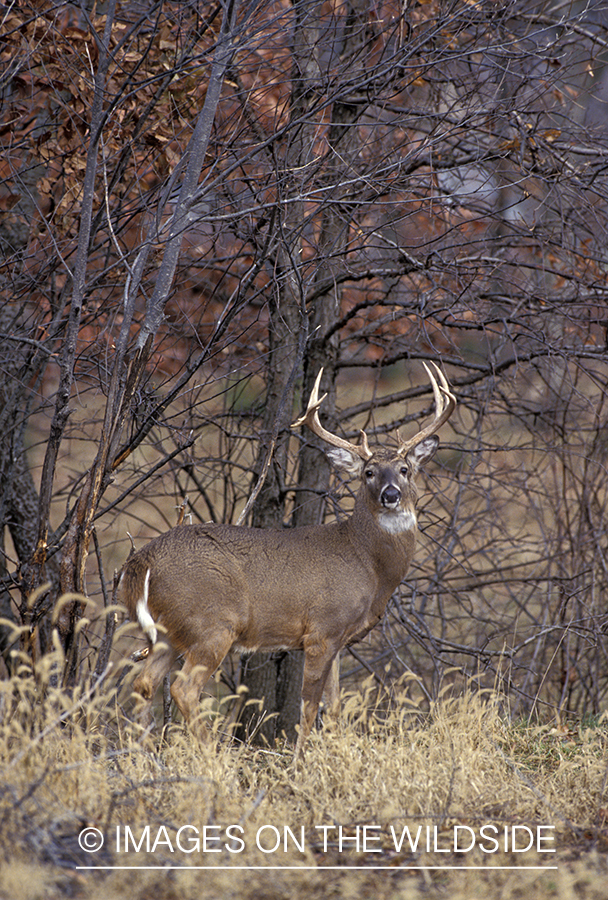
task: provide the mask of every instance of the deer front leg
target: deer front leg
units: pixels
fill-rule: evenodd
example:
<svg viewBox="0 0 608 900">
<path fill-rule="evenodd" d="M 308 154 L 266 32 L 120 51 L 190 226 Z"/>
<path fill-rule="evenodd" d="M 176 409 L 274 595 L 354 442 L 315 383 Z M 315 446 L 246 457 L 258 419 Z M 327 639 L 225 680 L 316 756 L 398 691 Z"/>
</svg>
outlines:
<svg viewBox="0 0 608 900">
<path fill-rule="evenodd" d="M 305 647 L 305 659 L 301 703 L 299 731 L 293 760 L 294 764 L 301 757 L 305 743 L 312 729 L 323 693 L 338 650 L 320 653 L 318 645 Z M 332 704 L 335 709 L 335 681 L 334 679 L 330 689 L 332 696 Z"/>
<path fill-rule="evenodd" d="M 338 720 L 340 713 L 340 654 L 338 653 L 333 660 L 323 693 L 323 698 L 327 714 L 334 720 Z"/>
</svg>

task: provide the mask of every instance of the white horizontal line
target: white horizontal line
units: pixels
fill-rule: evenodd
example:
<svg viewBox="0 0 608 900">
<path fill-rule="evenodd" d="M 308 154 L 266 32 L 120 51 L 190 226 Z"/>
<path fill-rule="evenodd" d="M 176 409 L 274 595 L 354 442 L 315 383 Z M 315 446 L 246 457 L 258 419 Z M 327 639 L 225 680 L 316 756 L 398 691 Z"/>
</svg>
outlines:
<svg viewBox="0 0 608 900">
<path fill-rule="evenodd" d="M 361 871 L 380 870 L 388 871 L 411 870 L 534 870 L 550 871 L 559 869 L 557 865 L 547 866 L 529 866 L 525 865 L 517 866 L 443 866 L 439 865 L 419 866 L 414 865 L 408 866 L 302 866 L 246 866 L 230 865 L 226 866 L 216 865 L 211 866 L 163 865 L 156 866 L 76 866 L 77 870 L 163 870 L 216 870 L 235 871 L 239 870 L 248 871 L 303 871 L 307 870 L 316 871 L 329 870 L 348 871 L 357 870 Z"/>
</svg>

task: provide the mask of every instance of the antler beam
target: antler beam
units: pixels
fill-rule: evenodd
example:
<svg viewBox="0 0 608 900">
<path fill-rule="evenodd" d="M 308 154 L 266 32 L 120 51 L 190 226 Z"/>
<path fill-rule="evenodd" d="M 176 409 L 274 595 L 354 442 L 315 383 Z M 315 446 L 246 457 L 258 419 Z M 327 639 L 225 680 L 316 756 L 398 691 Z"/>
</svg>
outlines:
<svg viewBox="0 0 608 900">
<path fill-rule="evenodd" d="M 439 367 L 433 362 L 431 363 L 436 371 L 439 380 L 439 384 L 428 366 L 423 362 L 426 371 L 432 386 L 435 403 L 435 416 L 432 422 L 408 441 L 404 441 L 397 430 L 397 436 L 399 443 L 398 455 L 403 457 L 414 447 L 426 438 L 436 433 L 451 415 L 456 405 L 456 398 L 450 389 L 447 380 Z"/>
<path fill-rule="evenodd" d="M 319 398 L 319 391 L 323 368 L 321 368 L 317 376 L 308 404 L 305 414 L 296 420 L 291 427 L 295 429 L 306 424 L 318 437 L 333 446 L 346 450 L 359 456 L 365 461 L 369 460 L 373 454 L 369 447 L 367 436 L 364 431 L 361 431 L 361 445 L 356 445 L 328 431 L 321 425 L 319 417 L 319 409 L 327 394 Z"/>
</svg>

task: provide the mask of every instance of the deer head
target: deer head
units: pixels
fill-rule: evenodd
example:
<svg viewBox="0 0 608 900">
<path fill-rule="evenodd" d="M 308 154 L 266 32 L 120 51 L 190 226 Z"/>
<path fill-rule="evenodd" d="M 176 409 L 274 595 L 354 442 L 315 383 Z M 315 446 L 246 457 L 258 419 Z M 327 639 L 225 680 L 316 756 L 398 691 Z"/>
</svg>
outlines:
<svg viewBox="0 0 608 900">
<path fill-rule="evenodd" d="M 449 418 L 455 407 L 456 401 L 441 370 L 433 363 L 439 382 L 427 366 L 423 363 L 432 385 L 435 403 L 435 417 L 430 424 L 407 441 L 396 431 L 398 445 L 394 450 L 378 447 L 371 451 L 366 433 L 360 431 L 360 444 L 354 444 L 326 430 L 320 423 L 319 410 L 326 396 L 318 397 L 323 368 L 319 371 L 305 413 L 292 424 L 292 428 L 306 426 L 329 446 L 326 452 L 333 464 L 351 477 L 362 477 L 358 503 L 366 505 L 381 527 L 388 531 L 398 532 L 407 530 L 415 524 L 415 504 L 417 497 L 415 477 L 420 468 L 430 461 L 435 453 L 439 442 L 436 432 Z"/>
</svg>

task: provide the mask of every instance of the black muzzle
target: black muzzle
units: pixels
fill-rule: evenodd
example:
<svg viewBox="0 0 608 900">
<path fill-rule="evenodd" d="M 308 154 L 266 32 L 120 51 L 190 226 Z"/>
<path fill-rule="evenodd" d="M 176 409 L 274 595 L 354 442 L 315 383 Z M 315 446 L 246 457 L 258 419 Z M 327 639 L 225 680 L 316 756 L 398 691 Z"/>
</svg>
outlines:
<svg viewBox="0 0 608 900">
<path fill-rule="evenodd" d="M 395 508 L 399 503 L 401 499 L 401 491 L 396 486 L 389 484 L 382 490 L 380 498 L 381 504 L 386 508 Z"/>
</svg>

